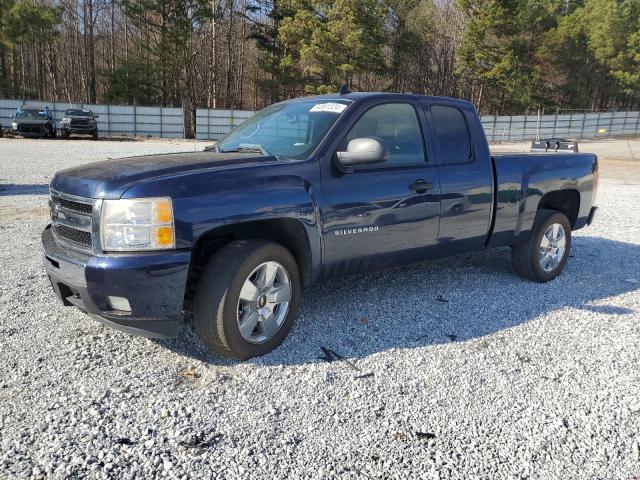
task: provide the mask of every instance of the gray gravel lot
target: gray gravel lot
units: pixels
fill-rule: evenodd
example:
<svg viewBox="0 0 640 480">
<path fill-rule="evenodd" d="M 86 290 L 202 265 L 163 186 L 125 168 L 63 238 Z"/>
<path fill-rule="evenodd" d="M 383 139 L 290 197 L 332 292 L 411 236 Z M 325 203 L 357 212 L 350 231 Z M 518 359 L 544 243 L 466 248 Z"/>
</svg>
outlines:
<svg viewBox="0 0 640 480">
<path fill-rule="evenodd" d="M 0 139 L 0 478 L 318 478 L 585 478 L 630 479 L 640 477 L 640 162 L 618 160 L 605 174 L 597 200 L 601 209 L 594 225 L 575 234 L 572 257 L 563 276 L 545 285 L 529 283 L 511 274 L 509 249 L 489 251 L 332 282 L 306 291 L 299 318 L 286 342 L 272 354 L 242 364 L 207 355 L 187 325 L 177 341 L 157 341 L 129 336 L 102 326 L 80 312 L 58 305 L 41 266 L 39 234 L 47 222 L 47 185 L 55 170 L 108 157 L 202 149 L 202 144 L 163 141 L 109 142 Z M 321 346 L 342 354 L 367 375 L 363 378 L 344 361 L 324 362 Z"/>
</svg>

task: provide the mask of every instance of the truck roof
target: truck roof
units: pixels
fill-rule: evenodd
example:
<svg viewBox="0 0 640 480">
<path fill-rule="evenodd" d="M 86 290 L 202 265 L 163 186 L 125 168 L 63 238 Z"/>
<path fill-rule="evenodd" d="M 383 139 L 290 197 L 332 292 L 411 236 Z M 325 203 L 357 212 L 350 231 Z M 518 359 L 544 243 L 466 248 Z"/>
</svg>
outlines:
<svg viewBox="0 0 640 480">
<path fill-rule="evenodd" d="M 350 92 L 343 94 L 336 93 L 295 98 L 287 101 L 290 102 L 310 100 L 346 100 L 357 101 L 372 98 L 386 98 L 390 100 L 398 100 L 410 98 L 419 99 L 421 98 L 433 101 L 444 101 L 448 104 L 457 104 L 466 107 L 472 106 L 471 101 L 455 98 L 424 95 L 420 95 L 409 93 L 370 92 Z"/>
</svg>

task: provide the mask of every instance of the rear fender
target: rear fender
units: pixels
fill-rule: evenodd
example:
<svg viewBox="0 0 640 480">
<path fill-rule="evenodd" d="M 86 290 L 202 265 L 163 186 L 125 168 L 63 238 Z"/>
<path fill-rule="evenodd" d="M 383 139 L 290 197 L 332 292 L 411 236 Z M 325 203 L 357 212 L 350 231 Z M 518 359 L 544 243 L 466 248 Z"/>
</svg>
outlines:
<svg viewBox="0 0 640 480">
<path fill-rule="evenodd" d="M 568 215 L 574 229 L 582 228 L 586 224 L 593 201 L 595 171 L 597 170 L 597 157 L 592 154 L 573 154 L 509 155 L 495 157 L 498 184 L 496 218 L 494 230 L 489 246 L 514 245 L 526 242 L 530 235 L 539 208 L 548 208 L 558 210 Z"/>
</svg>

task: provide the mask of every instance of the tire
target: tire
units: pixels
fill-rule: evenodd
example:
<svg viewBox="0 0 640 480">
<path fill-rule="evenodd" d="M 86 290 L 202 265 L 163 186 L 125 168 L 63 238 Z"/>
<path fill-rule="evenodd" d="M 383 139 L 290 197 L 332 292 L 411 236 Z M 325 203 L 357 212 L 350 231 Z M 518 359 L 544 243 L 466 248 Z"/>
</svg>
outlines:
<svg viewBox="0 0 640 480">
<path fill-rule="evenodd" d="M 70 132 L 68 131 L 69 130 L 63 129 L 61 133 L 62 138 L 67 139 L 70 137 Z"/>
<path fill-rule="evenodd" d="M 206 265 L 196 288 L 193 307 L 195 329 L 205 345 L 213 352 L 226 357 L 242 360 L 266 354 L 282 343 L 297 316 L 301 292 L 300 276 L 297 264 L 290 252 L 279 244 L 262 240 L 241 240 L 232 242 L 220 250 Z M 284 273 L 279 269 L 272 288 L 278 289 L 289 280 L 289 294 L 288 309 L 282 310 L 284 303 L 274 306 L 272 320 L 280 316 L 279 328 L 275 323 L 262 322 L 263 317 L 258 314 L 260 303 L 268 309 L 272 303 L 267 303 L 268 295 L 262 295 L 254 302 L 239 299 L 247 281 L 255 286 L 263 283 L 256 278 L 251 282 L 252 275 L 258 275 L 267 263 L 271 265 L 278 265 L 284 269 Z M 260 320 L 250 335 L 253 340 L 249 341 L 241 331 L 242 315 L 256 314 Z M 263 328 L 267 332 L 265 325 L 271 325 L 275 330 L 260 342 L 260 333 Z"/>
<path fill-rule="evenodd" d="M 92 131 L 92 136 L 93 140 L 97 140 L 98 138 L 98 130 L 97 128 Z"/>
<path fill-rule="evenodd" d="M 55 127 L 50 127 L 50 138 L 56 138 L 57 134 L 57 129 L 56 131 Z"/>
<path fill-rule="evenodd" d="M 557 277 L 563 270 L 568 259 L 571 245 L 571 225 L 567 217 L 563 214 L 554 210 L 540 209 L 537 213 L 529 240 L 523 244 L 512 247 L 512 262 L 515 273 L 524 278 L 538 282 L 547 282 Z M 543 245 L 543 238 L 552 225 L 562 226 L 564 242 L 564 247 L 561 254 L 559 249 L 555 249 L 552 245 L 562 246 L 562 241 L 549 242 L 548 238 L 544 241 L 547 245 Z M 541 248 L 549 248 L 548 253 L 541 257 Z M 554 231 L 550 234 L 553 238 Z M 558 228 L 558 234 L 562 231 Z"/>
</svg>

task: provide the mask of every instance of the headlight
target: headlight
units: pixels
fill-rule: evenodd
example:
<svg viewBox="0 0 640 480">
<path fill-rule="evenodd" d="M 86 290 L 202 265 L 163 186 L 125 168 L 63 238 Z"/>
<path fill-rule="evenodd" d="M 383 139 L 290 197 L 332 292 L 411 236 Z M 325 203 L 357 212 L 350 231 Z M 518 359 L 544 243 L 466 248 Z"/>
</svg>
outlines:
<svg viewBox="0 0 640 480">
<path fill-rule="evenodd" d="M 17 128 L 17 124 L 16 122 L 12 122 L 11 126 L 13 130 L 17 130 L 18 126 Z"/>
<path fill-rule="evenodd" d="M 100 226 L 102 249 L 106 251 L 122 251 L 155 250 L 175 248 L 175 235 L 172 203 L 170 198 L 145 198 L 143 199 L 132 199 L 104 200 L 102 207 Z"/>
<path fill-rule="evenodd" d="M 70 118 L 66 118 L 66 117 L 62 119 L 61 123 L 70 123 L 71 121 L 71 119 Z"/>
</svg>

